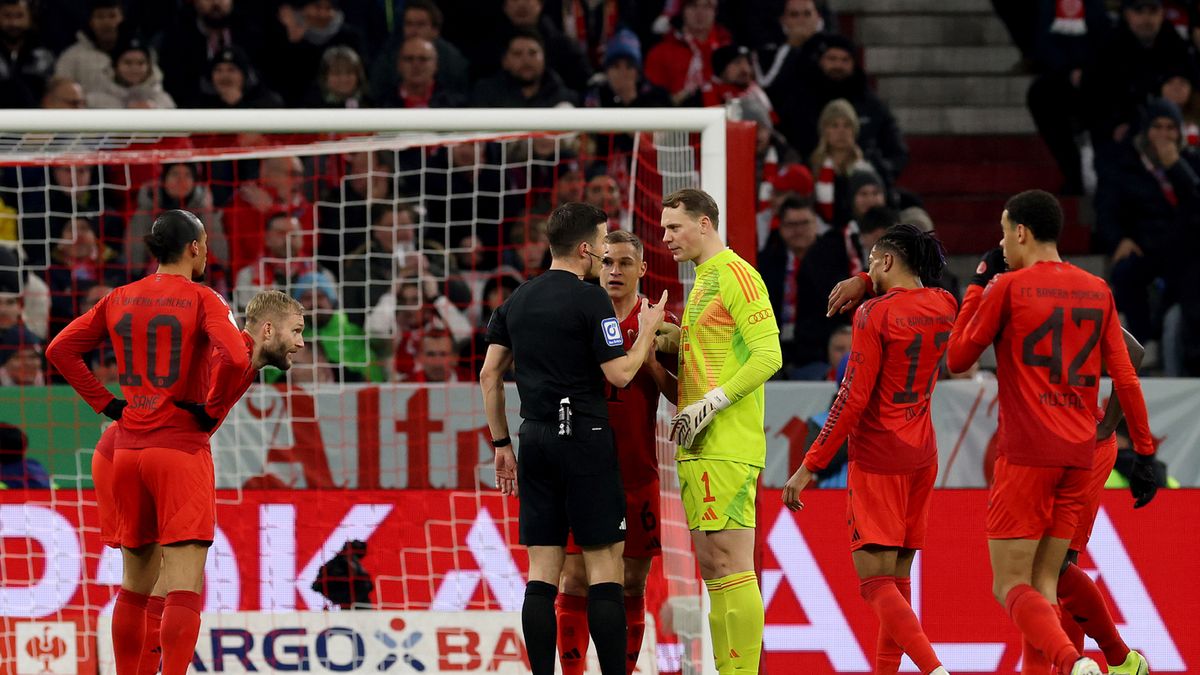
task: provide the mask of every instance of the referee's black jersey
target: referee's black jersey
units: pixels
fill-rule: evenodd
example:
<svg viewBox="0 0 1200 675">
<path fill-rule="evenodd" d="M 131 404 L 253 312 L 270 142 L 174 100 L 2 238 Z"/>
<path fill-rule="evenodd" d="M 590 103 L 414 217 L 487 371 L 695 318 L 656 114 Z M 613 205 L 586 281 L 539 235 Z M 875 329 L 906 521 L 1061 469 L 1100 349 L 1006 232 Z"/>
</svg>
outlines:
<svg viewBox="0 0 1200 675">
<path fill-rule="evenodd" d="M 550 270 L 521 285 L 490 318 L 486 342 L 507 347 L 513 351 L 518 391 L 521 403 L 520 414 L 522 419 L 557 424 L 559 400 L 569 396 L 574 414 L 608 420 L 607 406 L 604 394 L 604 376 L 599 364 L 624 356 L 623 339 L 611 300 L 602 288 L 582 280 L 574 273 L 562 270 Z"/>
</svg>

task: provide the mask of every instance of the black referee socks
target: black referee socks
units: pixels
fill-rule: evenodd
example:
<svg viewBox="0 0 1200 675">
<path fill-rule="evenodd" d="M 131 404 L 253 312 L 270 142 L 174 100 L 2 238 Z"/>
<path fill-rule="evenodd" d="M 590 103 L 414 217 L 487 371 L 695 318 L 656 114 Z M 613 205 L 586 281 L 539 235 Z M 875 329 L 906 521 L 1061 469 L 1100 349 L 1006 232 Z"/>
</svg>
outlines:
<svg viewBox="0 0 1200 675">
<path fill-rule="evenodd" d="M 623 588 L 619 583 L 602 583 L 589 586 L 587 611 L 589 630 L 594 643 L 601 670 L 604 675 L 625 675 L 626 627 Z"/>
<path fill-rule="evenodd" d="M 522 611 L 522 625 L 532 672 L 536 675 L 553 675 L 555 668 L 555 660 L 557 631 L 556 616 L 554 604 L 558 592 L 556 586 L 542 581 L 528 581 Z"/>
</svg>

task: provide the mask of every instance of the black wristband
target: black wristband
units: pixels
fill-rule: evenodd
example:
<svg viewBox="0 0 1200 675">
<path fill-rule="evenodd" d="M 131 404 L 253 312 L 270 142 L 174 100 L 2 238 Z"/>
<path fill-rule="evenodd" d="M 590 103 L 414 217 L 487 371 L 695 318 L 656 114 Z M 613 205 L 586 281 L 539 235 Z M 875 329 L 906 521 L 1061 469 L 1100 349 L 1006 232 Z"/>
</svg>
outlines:
<svg viewBox="0 0 1200 675">
<path fill-rule="evenodd" d="M 511 445 L 511 439 L 508 435 L 504 437 L 499 439 L 494 439 L 491 441 L 493 448 L 499 448 L 509 446 Z"/>
</svg>

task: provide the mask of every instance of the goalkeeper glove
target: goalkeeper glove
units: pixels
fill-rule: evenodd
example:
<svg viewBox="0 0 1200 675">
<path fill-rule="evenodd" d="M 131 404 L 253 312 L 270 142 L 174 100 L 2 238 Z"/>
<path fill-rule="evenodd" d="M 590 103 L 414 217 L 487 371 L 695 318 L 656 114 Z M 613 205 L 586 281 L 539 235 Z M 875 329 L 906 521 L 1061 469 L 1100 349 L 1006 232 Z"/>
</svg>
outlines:
<svg viewBox="0 0 1200 675">
<path fill-rule="evenodd" d="M 655 351 L 674 354 L 678 353 L 681 334 L 680 326 L 669 322 L 664 322 L 660 328 L 656 331 L 655 344 Z"/>
<path fill-rule="evenodd" d="M 670 438 L 684 448 L 690 448 L 701 431 L 708 426 L 718 412 L 730 406 L 731 402 L 721 387 L 716 387 L 699 400 L 682 409 L 672 420 Z"/>
<path fill-rule="evenodd" d="M 982 257 L 974 275 L 971 279 L 970 285 L 977 285 L 985 288 L 991 280 L 999 274 L 1007 270 L 1007 265 L 1002 248 L 996 247 L 988 252 Z"/>
<path fill-rule="evenodd" d="M 207 433 L 211 433 L 218 424 L 218 420 L 210 416 L 207 412 L 203 404 L 198 403 L 174 401 L 174 405 L 179 408 L 186 411 L 192 415 L 197 422 L 201 430 Z"/>
<path fill-rule="evenodd" d="M 1159 486 L 1157 475 L 1155 455 L 1148 455 L 1136 454 L 1133 463 L 1129 478 L 1130 489 L 1135 501 L 1134 508 L 1141 508 L 1150 502 L 1155 496 Z"/>
<path fill-rule="evenodd" d="M 124 409 L 127 405 L 127 401 L 117 398 L 115 398 L 107 404 L 102 411 L 103 414 L 114 421 L 118 421 L 121 419 Z"/>
</svg>

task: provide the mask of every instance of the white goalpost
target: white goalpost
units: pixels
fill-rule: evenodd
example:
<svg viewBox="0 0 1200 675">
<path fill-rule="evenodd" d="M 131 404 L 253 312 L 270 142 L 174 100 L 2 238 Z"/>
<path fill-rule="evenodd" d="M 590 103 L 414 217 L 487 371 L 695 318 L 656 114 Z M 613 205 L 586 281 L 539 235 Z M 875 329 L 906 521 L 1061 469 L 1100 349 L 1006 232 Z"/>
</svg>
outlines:
<svg viewBox="0 0 1200 675">
<path fill-rule="evenodd" d="M 726 214 L 728 173 L 747 170 L 728 164 L 725 109 L 554 109 L 296 110 L 0 110 L 0 248 L 15 252 L 0 261 L 0 273 L 17 279 L 26 323 L 45 341 L 105 289 L 148 269 L 137 243 L 148 217 L 165 208 L 197 206 L 227 263 L 209 282 L 236 300 L 245 276 L 301 299 L 312 313 L 311 358 L 286 376 L 264 375 L 212 439 L 218 486 L 218 544 L 210 555 L 205 609 L 234 632 L 293 630 L 289 612 L 306 620 L 336 607 L 312 588 L 321 563 L 336 555 L 345 539 L 368 539 L 376 593 L 370 600 L 394 634 L 373 633 L 365 614 L 347 625 L 362 635 L 365 666 L 384 671 L 398 658 L 419 660 L 427 673 L 446 658 L 461 672 L 463 653 L 435 654 L 454 609 L 494 615 L 474 631 L 495 644 L 497 672 L 514 672 L 502 653 L 522 559 L 516 543 L 516 507 L 492 493 L 491 454 L 478 387 L 468 380 L 493 296 L 522 271 L 536 268 L 538 222 L 558 200 L 579 198 L 582 182 L 611 176 L 623 213 L 611 225 L 633 230 L 645 241 L 651 272 L 644 283 L 648 296 L 670 287 L 672 306 L 681 306 L 692 280 L 691 266 L 674 264 L 656 232 L 662 196 L 682 187 L 703 188 Z M 78 661 L 111 673 L 104 648 L 110 600 L 119 578 L 119 556 L 99 545 L 88 468 L 100 422 L 47 378 L 45 388 L 0 388 L 0 420 L 28 428 L 59 488 L 25 506 L 29 556 L 79 555 L 83 560 L 75 589 L 61 588 L 55 603 L 0 609 L 0 628 L 7 616 L 76 625 Z M 674 409 L 660 400 L 658 439 L 663 557 L 654 584 L 660 594 L 638 672 L 713 673 L 705 593 L 698 577 L 665 425 Z M 383 290 L 354 271 L 383 211 L 406 242 L 395 256 L 396 282 Z M 450 336 L 459 380 L 422 381 L 427 336 Z M 337 361 L 322 350 L 321 312 L 358 326 Z M 275 159 L 303 166 L 303 183 L 290 203 L 273 183 L 261 193 Z M 38 538 L 39 518 L 53 516 L 77 529 L 81 544 L 75 553 Z M 273 220 L 283 215 L 302 223 L 273 249 Z M 224 670 L 250 662 L 268 670 L 276 657 L 263 651 L 226 661 Z M 439 637 L 422 641 L 398 628 L 425 621 Z M 73 250 L 94 239 L 101 262 L 73 260 Z M 252 275 L 233 263 L 247 240 L 254 248 Z M 174 171 L 191 187 L 184 197 L 173 193 Z M 519 401 L 510 387 L 508 416 L 515 424 Z M 332 309 L 307 306 L 330 293 Z M 100 350 L 93 366 L 100 373 L 107 356 Z M 198 659 L 217 658 L 198 647 Z"/>
</svg>

